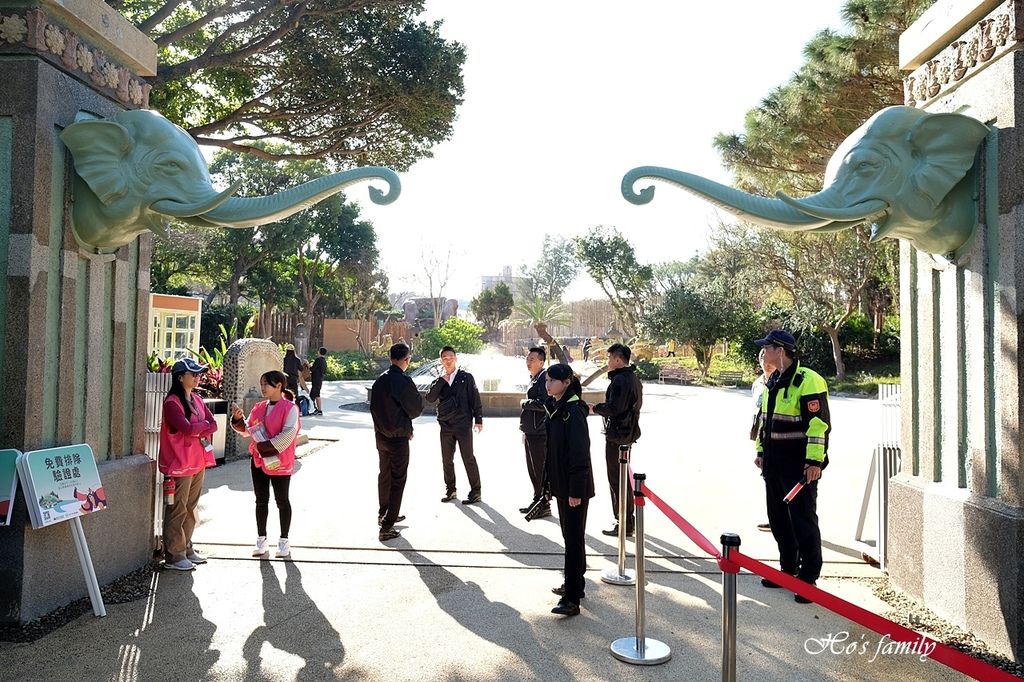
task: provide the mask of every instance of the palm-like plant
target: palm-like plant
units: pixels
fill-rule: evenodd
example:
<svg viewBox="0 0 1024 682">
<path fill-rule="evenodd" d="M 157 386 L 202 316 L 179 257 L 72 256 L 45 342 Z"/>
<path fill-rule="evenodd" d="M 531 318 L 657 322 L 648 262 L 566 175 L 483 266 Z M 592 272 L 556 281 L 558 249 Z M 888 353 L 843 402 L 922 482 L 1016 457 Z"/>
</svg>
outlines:
<svg viewBox="0 0 1024 682">
<path fill-rule="evenodd" d="M 568 358 L 557 343 L 547 331 L 548 325 L 568 325 L 571 321 L 571 315 L 564 303 L 545 301 L 539 297 L 535 297 L 513 305 L 513 316 L 501 322 L 499 326 L 516 328 L 533 326 L 538 336 L 546 342 L 551 350 L 551 354 L 561 362 L 568 364 Z"/>
</svg>

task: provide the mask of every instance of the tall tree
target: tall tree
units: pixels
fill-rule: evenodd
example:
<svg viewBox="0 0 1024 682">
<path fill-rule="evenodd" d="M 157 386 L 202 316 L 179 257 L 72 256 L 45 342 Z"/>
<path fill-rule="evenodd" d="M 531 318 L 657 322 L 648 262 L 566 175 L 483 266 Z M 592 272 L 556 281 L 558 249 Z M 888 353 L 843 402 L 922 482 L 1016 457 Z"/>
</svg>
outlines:
<svg viewBox="0 0 1024 682">
<path fill-rule="evenodd" d="M 403 170 L 420 158 L 430 156 L 431 147 L 450 137 L 457 106 L 462 102 L 464 47 L 440 36 L 440 22 L 417 22 L 424 0 L 217 0 L 108 0 L 108 4 L 134 22 L 159 47 L 159 65 L 150 96 L 150 105 L 190 132 L 200 143 L 277 159 L 326 159 L 343 166 L 379 164 Z M 255 144 L 273 138 L 292 145 L 285 151 Z"/>
<path fill-rule="evenodd" d="M 487 330 L 486 334 L 493 339 L 500 323 L 511 315 L 513 308 L 513 296 L 507 284 L 499 281 L 494 287 L 484 290 L 470 302 L 470 309 Z"/>
<path fill-rule="evenodd" d="M 551 302 L 560 301 L 565 291 L 577 276 L 579 268 L 574 242 L 569 238 L 545 234 L 542 242 L 540 259 L 530 268 L 524 265 L 521 269 L 522 274 L 530 280 L 529 297 Z"/>
<path fill-rule="evenodd" d="M 719 134 L 714 143 L 740 188 L 763 195 L 780 190 L 797 196 L 821 190 L 827 162 L 838 145 L 867 118 L 881 108 L 902 103 L 902 80 L 898 65 L 898 40 L 901 33 L 931 4 L 933 0 L 847 0 L 842 12 L 851 32 L 822 31 L 805 46 L 803 65 L 787 83 L 777 88 L 747 114 L 743 134 Z M 744 253 L 753 260 L 748 265 L 778 286 L 802 311 L 798 318 L 830 335 L 839 378 L 846 377 L 838 333 L 869 287 L 894 286 L 895 279 L 886 273 L 896 246 L 888 241 L 870 247 L 863 229 L 810 238 L 800 233 L 783 232 L 752 236 Z M 875 303 L 896 302 L 897 292 L 893 288 L 888 292 L 872 291 Z M 733 242 L 737 235 L 724 234 L 718 240 L 719 245 Z"/>
<path fill-rule="evenodd" d="M 619 230 L 613 227 L 598 226 L 585 235 L 575 239 L 576 253 L 582 266 L 605 293 L 619 317 L 627 336 L 636 336 L 639 319 L 645 317 L 647 308 L 654 291 L 654 273 L 651 266 L 638 264 L 633 247 Z"/>
<path fill-rule="evenodd" d="M 453 255 L 450 249 L 443 254 L 431 248 L 423 247 L 422 252 L 421 269 L 417 276 L 417 280 L 426 288 L 431 301 L 434 323 L 435 327 L 439 327 L 442 323 L 442 310 L 445 302 L 444 293 L 452 274 L 452 259 Z"/>
</svg>

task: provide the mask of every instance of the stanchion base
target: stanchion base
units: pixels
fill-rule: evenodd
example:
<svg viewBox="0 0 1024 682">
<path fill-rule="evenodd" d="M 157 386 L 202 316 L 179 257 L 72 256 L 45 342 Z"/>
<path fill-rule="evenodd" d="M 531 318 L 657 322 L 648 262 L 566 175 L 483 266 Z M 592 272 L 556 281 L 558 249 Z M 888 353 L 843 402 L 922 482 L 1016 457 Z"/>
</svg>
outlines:
<svg viewBox="0 0 1024 682">
<path fill-rule="evenodd" d="M 622 586 L 632 586 L 636 584 L 635 574 L 634 570 L 626 569 L 620 574 L 617 567 L 609 569 L 602 574 L 601 579 L 605 583 Z"/>
<path fill-rule="evenodd" d="M 671 657 L 671 650 L 667 645 L 660 641 L 648 638 L 644 638 L 644 653 L 640 652 L 637 647 L 637 637 L 624 637 L 610 643 L 610 652 L 617 659 L 627 663 L 639 665 L 657 665 L 668 661 Z"/>
</svg>

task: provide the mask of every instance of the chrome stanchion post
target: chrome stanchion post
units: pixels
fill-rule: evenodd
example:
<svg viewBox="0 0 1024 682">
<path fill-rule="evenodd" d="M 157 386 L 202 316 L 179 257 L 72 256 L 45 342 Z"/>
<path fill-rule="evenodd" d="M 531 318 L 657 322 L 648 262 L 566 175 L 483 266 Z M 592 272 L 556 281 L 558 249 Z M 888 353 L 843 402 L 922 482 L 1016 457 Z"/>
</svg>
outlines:
<svg viewBox="0 0 1024 682">
<path fill-rule="evenodd" d="M 636 584 L 634 572 L 625 568 L 626 556 L 626 534 L 628 526 L 627 513 L 627 497 L 630 493 L 628 482 L 628 467 L 631 445 L 619 445 L 619 490 L 618 513 L 618 561 L 617 568 L 609 569 L 602 574 L 601 581 L 615 585 L 630 586 Z"/>
<path fill-rule="evenodd" d="M 617 639 L 611 643 L 610 650 L 613 656 L 624 662 L 641 665 L 654 665 L 666 662 L 671 658 L 671 650 L 665 643 L 645 637 L 645 583 L 644 560 L 644 496 L 642 490 L 645 474 L 634 473 L 635 512 L 636 610 L 636 623 L 635 636 Z M 620 529 L 624 520 L 623 515 L 620 519 Z"/>
<path fill-rule="evenodd" d="M 722 646 L 722 682 L 735 682 L 736 678 L 737 584 L 738 567 L 731 563 L 730 558 L 731 550 L 740 546 L 740 537 L 733 533 L 725 533 L 721 535 L 723 566 Z"/>
</svg>

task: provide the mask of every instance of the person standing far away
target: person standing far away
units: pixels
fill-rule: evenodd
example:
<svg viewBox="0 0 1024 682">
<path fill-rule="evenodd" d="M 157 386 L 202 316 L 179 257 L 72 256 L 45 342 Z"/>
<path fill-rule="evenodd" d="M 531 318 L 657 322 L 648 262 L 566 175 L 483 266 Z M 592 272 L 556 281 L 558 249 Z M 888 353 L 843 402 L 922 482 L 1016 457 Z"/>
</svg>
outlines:
<svg viewBox="0 0 1024 682">
<path fill-rule="evenodd" d="M 582 347 L 582 355 L 584 361 L 589 361 L 589 357 L 592 346 L 592 339 L 588 336 L 584 341 Z"/>
<path fill-rule="evenodd" d="M 580 602 L 585 596 L 585 576 L 586 563 L 585 530 L 589 501 L 596 493 L 591 463 L 589 430 L 587 422 L 588 409 L 581 399 L 581 385 L 568 364 L 555 364 L 548 368 L 546 375 L 546 389 L 550 396 L 546 405 L 547 431 L 546 483 L 557 503 L 559 520 L 565 546 L 564 581 L 561 586 L 553 588 L 552 592 L 562 597 L 551 613 L 566 616 L 574 616 L 580 614 Z"/>
<path fill-rule="evenodd" d="M 297 396 L 300 377 L 302 369 L 302 364 L 295 352 L 294 345 L 290 343 L 285 345 L 285 356 L 283 360 L 283 370 L 287 377 L 287 388 L 291 391 L 293 396 Z"/>
<path fill-rule="evenodd" d="M 218 430 L 213 414 L 200 397 L 193 393 L 201 375 L 210 368 L 189 358 L 184 358 L 174 363 L 171 372 L 171 386 L 163 402 L 163 418 L 161 422 L 158 469 L 166 477 L 174 481 L 173 503 L 165 506 L 163 528 L 164 569 L 189 571 L 208 560 L 193 548 L 192 535 L 198 520 L 197 507 L 203 484 L 206 468 L 215 465 L 211 437 Z"/>
<path fill-rule="evenodd" d="M 676 342 L 674 338 L 672 338 L 667 340 L 666 347 L 666 357 L 676 357 Z"/>
<path fill-rule="evenodd" d="M 310 392 L 310 399 L 314 401 L 315 409 L 312 416 L 323 416 L 321 393 L 322 385 L 327 369 L 327 349 L 321 345 L 318 351 L 318 355 L 314 360 L 310 369 L 312 386 Z"/>
<path fill-rule="evenodd" d="M 604 417 L 604 429 L 606 444 L 606 463 L 615 525 L 610 529 L 601 531 L 605 536 L 617 536 L 619 524 L 619 484 L 620 470 L 618 449 L 620 445 L 631 445 L 640 437 L 639 416 L 643 400 L 642 385 L 635 372 L 635 366 L 630 365 L 631 349 L 624 344 L 614 343 L 608 349 L 609 386 L 606 390 L 605 401 L 591 406 L 591 412 Z M 631 537 L 634 532 L 634 506 L 632 496 L 627 494 L 627 527 L 626 536 Z"/>
<path fill-rule="evenodd" d="M 526 397 L 521 403 L 520 429 L 523 434 L 527 470 L 533 489 L 532 502 L 524 508 L 519 509 L 520 513 L 527 513 L 531 507 L 543 497 L 544 466 L 546 454 L 546 437 L 545 406 L 548 396 L 546 388 L 546 372 L 544 368 L 546 353 L 542 347 L 531 347 L 526 358 L 526 365 L 531 377 Z M 551 516 L 550 506 L 547 502 L 537 518 Z"/>
<path fill-rule="evenodd" d="M 412 420 L 423 413 L 423 401 L 413 381 L 405 373 L 411 361 L 411 352 L 408 346 L 399 342 L 389 348 L 390 368 L 376 379 L 371 388 L 370 410 L 374 426 L 376 445 L 379 457 L 378 493 L 379 505 L 378 512 L 379 540 L 383 542 L 400 536 L 400 531 L 393 526 L 406 518 L 400 512 L 406 482 L 409 459 L 409 442 L 413 436 Z"/>
<path fill-rule="evenodd" d="M 268 556 L 267 527 L 271 486 L 279 515 L 280 532 L 276 558 L 291 557 L 289 536 L 292 512 L 289 496 L 290 480 L 294 472 L 296 443 L 301 427 L 299 410 L 294 401 L 295 395 L 286 387 L 287 377 L 282 371 L 272 370 L 260 376 L 260 388 L 264 399 L 254 405 L 247 420 L 238 405 L 231 404 L 231 427 L 245 437 L 251 437 L 249 451 L 252 459 L 250 470 L 255 498 L 255 511 L 257 534 L 253 557 Z"/>
<path fill-rule="evenodd" d="M 762 347 L 758 355 L 758 363 L 761 371 L 757 378 L 753 382 L 751 390 L 751 394 L 753 401 L 753 419 L 750 434 L 750 440 L 755 441 L 760 428 L 761 406 L 762 393 L 770 379 L 776 370 L 775 366 L 765 361 L 765 349 Z M 770 524 L 766 522 L 757 525 L 758 530 L 767 532 L 770 531 Z"/>
<path fill-rule="evenodd" d="M 779 549 L 781 570 L 813 585 L 819 577 L 822 565 L 821 540 L 816 507 L 818 481 L 828 462 L 827 450 L 830 419 L 827 384 L 821 376 L 800 364 L 796 358 L 794 336 L 787 331 L 774 330 L 754 343 L 764 348 L 764 362 L 778 369 L 762 392 L 759 431 L 755 440 L 756 456 L 754 463 L 760 470 L 766 486 L 766 500 L 770 527 Z M 806 486 L 787 504 L 783 498 L 801 480 Z M 780 586 L 764 578 L 760 581 L 764 587 L 775 588 Z M 805 597 L 795 593 L 797 603 L 810 603 Z"/>
<path fill-rule="evenodd" d="M 445 492 L 441 502 L 448 502 L 457 499 L 454 453 L 457 444 L 465 467 L 470 486 L 469 494 L 461 503 L 467 505 L 481 502 L 481 485 L 479 471 L 473 448 L 473 431 L 482 432 L 482 403 L 473 375 L 457 367 L 457 355 L 452 347 L 446 346 L 439 352 L 443 373 L 433 382 L 425 398 L 428 403 L 437 403 L 436 413 L 440 428 L 440 441 Z"/>
</svg>

